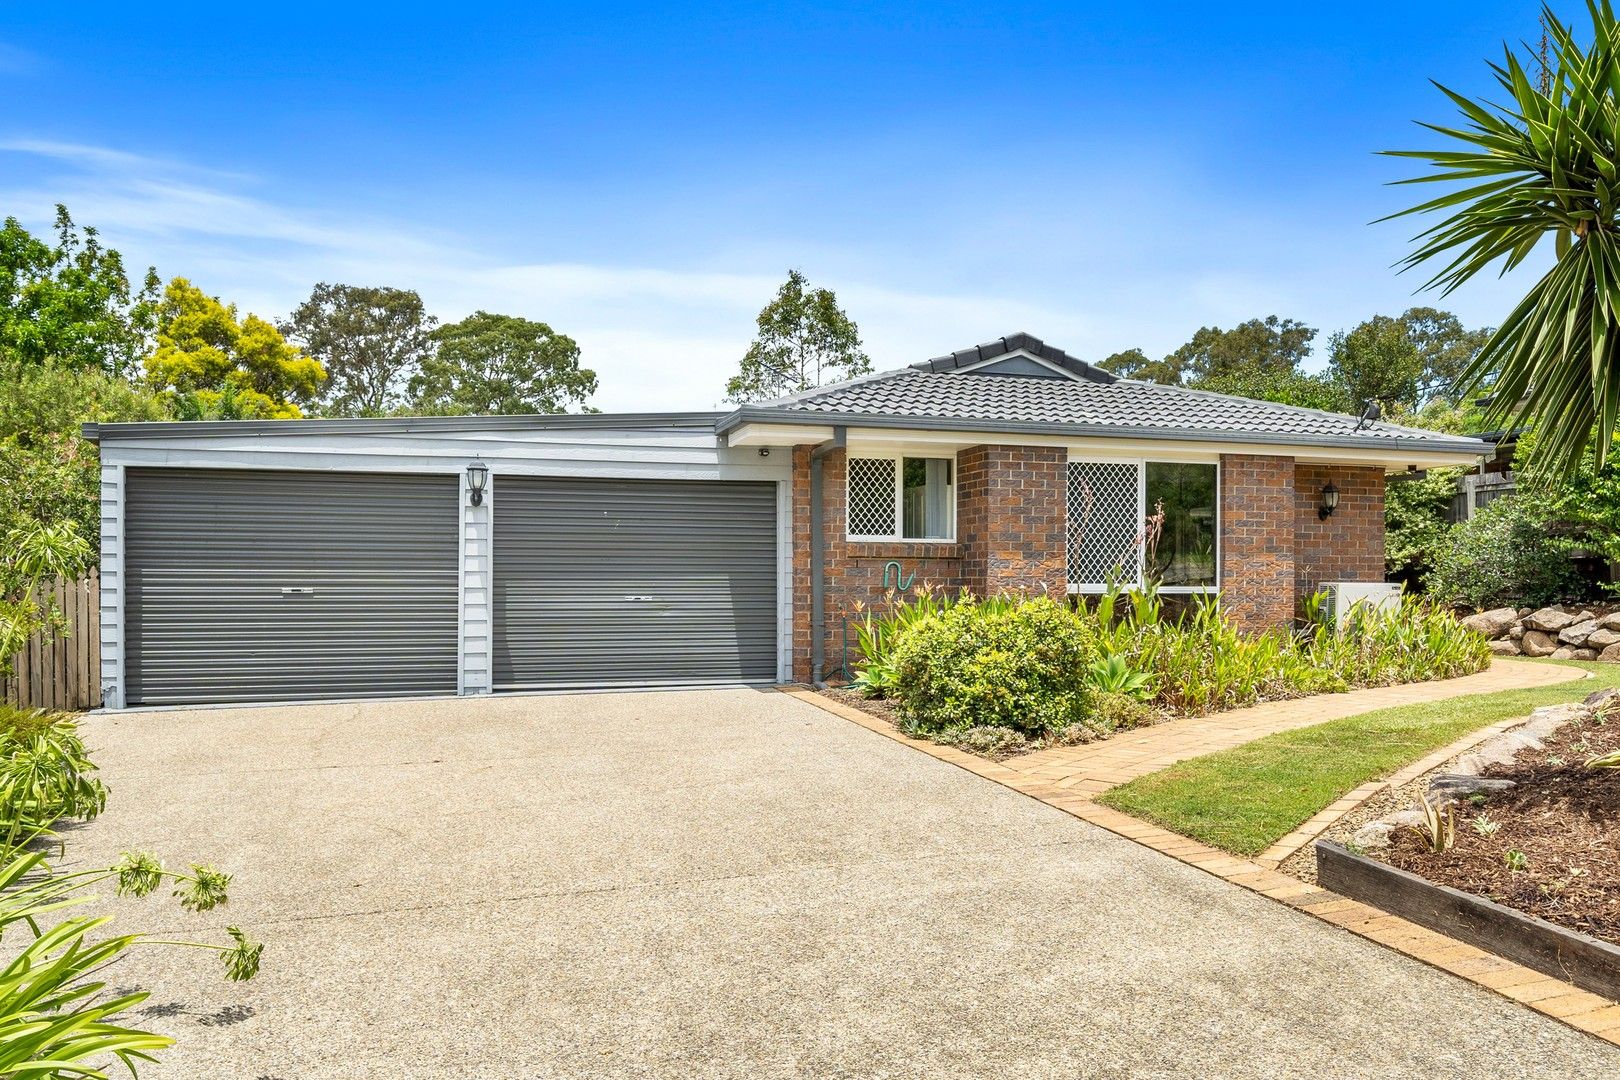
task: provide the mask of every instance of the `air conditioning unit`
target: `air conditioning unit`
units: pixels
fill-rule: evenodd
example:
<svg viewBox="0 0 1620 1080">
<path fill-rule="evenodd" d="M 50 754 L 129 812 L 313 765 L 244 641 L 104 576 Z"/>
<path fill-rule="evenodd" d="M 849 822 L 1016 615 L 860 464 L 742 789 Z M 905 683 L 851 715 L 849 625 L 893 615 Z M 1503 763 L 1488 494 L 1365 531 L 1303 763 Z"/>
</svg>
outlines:
<svg viewBox="0 0 1620 1080">
<path fill-rule="evenodd" d="M 1403 586 L 1399 583 L 1375 582 L 1328 582 L 1321 587 L 1329 594 L 1324 617 L 1337 629 L 1342 629 L 1357 606 L 1364 606 L 1374 609 L 1392 608 L 1399 605 Z"/>
</svg>

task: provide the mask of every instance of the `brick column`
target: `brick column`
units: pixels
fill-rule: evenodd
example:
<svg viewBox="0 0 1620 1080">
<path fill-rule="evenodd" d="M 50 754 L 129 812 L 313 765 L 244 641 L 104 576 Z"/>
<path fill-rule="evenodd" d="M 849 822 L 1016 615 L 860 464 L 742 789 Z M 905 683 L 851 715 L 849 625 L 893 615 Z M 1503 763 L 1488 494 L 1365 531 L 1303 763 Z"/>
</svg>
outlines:
<svg viewBox="0 0 1620 1080">
<path fill-rule="evenodd" d="M 1304 599 L 1328 581 L 1379 582 L 1385 580 L 1384 535 L 1385 474 L 1381 467 L 1341 466 L 1298 463 L 1295 469 L 1296 524 L 1295 529 L 1295 572 L 1297 597 Z M 1322 487 L 1331 482 L 1339 491 L 1339 501 L 1335 512 L 1324 521 L 1319 514 Z"/>
<path fill-rule="evenodd" d="M 1066 450 L 1060 447 L 986 446 L 965 449 L 958 456 L 957 497 L 958 501 L 957 534 L 964 550 L 964 583 L 980 597 L 1019 591 L 1063 597 L 1066 587 Z"/>
<path fill-rule="evenodd" d="M 1221 532 L 1220 543 L 1222 609 L 1241 629 L 1253 632 L 1291 625 L 1295 614 L 1295 536 L 1296 526 L 1295 463 L 1291 458 L 1256 455 L 1223 455 L 1221 459 Z"/>
</svg>

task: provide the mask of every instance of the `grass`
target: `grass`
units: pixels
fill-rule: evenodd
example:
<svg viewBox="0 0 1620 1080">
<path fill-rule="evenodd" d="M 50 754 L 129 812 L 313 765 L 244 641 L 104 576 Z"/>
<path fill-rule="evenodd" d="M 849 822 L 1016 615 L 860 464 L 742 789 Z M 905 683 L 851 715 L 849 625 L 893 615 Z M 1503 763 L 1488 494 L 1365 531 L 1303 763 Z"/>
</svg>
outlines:
<svg viewBox="0 0 1620 1080">
<path fill-rule="evenodd" d="M 1597 689 L 1620 686 L 1620 665 L 1574 662 L 1560 662 L 1592 672 L 1595 678 L 1536 688 L 1466 696 L 1435 702 L 1380 710 L 1264 737 L 1239 747 L 1188 760 L 1101 794 L 1097 801 L 1227 851 L 1244 856 L 1257 855 L 1343 795 L 1366 782 L 1386 775 L 1476 730 L 1505 719 L 1526 715 L 1537 707 L 1579 700 Z"/>
</svg>

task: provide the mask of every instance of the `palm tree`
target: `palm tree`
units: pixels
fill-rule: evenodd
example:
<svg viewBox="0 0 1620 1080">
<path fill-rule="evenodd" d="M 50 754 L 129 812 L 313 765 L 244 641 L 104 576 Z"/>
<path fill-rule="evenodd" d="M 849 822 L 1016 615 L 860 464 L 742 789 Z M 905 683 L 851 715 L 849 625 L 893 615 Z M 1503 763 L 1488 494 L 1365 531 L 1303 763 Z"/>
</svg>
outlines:
<svg viewBox="0 0 1620 1080">
<path fill-rule="evenodd" d="M 1444 265 L 1423 284 L 1446 295 L 1488 267 L 1499 265 L 1503 275 L 1523 263 L 1550 233 L 1554 243 L 1555 263 L 1500 325 L 1461 377 L 1462 392 L 1492 389 L 1488 420 L 1501 425 L 1536 421 L 1540 444 L 1532 468 L 1551 476 L 1568 475 L 1580 465 L 1590 444 L 1600 467 L 1610 450 L 1620 403 L 1620 34 L 1610 0 L 1588 0 L 1593 39 L 1584 49 L 1547 6 L 1543 8 L 1544 37 L 1537 50 L 1525 49 L 1538 74 L 1533 78 L 1511 48 L 1492 69 L 1506 97 L 1500 104 L 1472 100 L 1436 84 L 1462 113 L 1465 123 L 1458 127 L 1422 124 L 1462 149 L 1385 152 L 1430 163 L 1432 171 L 1399 183 L 1451 183 L 1464 185 L 1390 217 L 1444 213 L 1448 216 L 1414 238 L 1415 250 L 1399 264 L 1405 270 L 1435 261 Z"/>
</svg>

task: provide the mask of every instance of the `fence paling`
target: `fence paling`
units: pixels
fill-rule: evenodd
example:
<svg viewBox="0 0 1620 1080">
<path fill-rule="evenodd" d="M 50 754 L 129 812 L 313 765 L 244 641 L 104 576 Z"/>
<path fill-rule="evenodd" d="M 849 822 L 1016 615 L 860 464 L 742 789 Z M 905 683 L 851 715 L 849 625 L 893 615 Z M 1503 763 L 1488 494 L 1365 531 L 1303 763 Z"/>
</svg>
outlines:
<svg viewBox="0 0 1620 1080">
<path fill-rule="evenodd" d="M 22 707 L 72 711 L 100 706 L 99 575 L 95 572 L 73 582 L 60 582 L 46 590 L 53 597 L 67 619 L 69 634 L 38 634 L 13 659 L 13 673 L 4 680 L 4 701 Z"/>
</svg>

